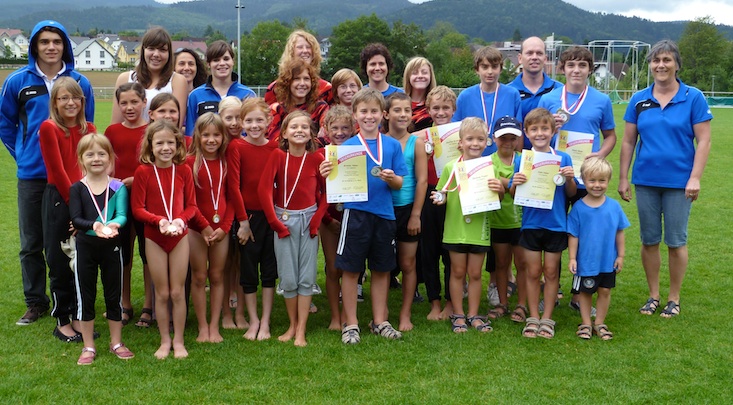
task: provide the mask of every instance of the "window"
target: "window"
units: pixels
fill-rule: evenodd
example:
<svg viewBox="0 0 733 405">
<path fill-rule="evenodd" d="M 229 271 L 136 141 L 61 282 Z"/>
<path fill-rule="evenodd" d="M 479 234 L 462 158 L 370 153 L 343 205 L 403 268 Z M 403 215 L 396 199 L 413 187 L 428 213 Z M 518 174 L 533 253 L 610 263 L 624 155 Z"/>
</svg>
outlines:
<svg viewBox="0 0 733 405">
<path fill-rule="evenodd" d="M 100 51 L 100 58 L 104 58 L 105 57 L 105 53 L 104 51 Z"/>
<path fill-rule="evenodd" d="M 101 60 L 100 63 L 100 65 L 105 65 L 105 60 Z"/>
<path fill-rule="evenodd" d="M 86 60 L 86 65 L 91 65 L 91 61 L 90 60 Z"/>
<path fill-rule="evenodd" d="M 85 50 L 85 55 L 87 58 L 91 57 L 91 51 L 87 50 L 86 52 Z"/>
</svg>

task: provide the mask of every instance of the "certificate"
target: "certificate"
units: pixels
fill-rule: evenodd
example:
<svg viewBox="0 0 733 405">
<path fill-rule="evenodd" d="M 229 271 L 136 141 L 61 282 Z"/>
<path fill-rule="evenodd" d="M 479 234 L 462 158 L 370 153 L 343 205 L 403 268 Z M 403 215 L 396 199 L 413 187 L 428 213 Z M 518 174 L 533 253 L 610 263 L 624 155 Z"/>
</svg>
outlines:
<svg viewBox="0 0 733 405">
<path fill-rule="evenodd" d="M 462 155 L 458 147 L 460 122 L 455 122 L 442 125 L 430 127 L 415 133 L 415 135 L 423 139 L 425 143 L 431 145 L 433 149 L 433 158 L 438 178 L 440 177 L 443 169 L 448 162 L 455 160 Z"/>
<path fill-rule="evenodd" d="M 561 157 L 551 153 L 537 152 L 530 150 L 522 150 L 519 172 L 524 173 L 527 178 L 527 182 L 516 187 L 514 199 L 514 204 L 522 206 L 544 209 L 552 209 L 554 197 L 557 185 L 553 182 L 553 176 L 559 173 L 561 161 Z"/>
<path fill-rule="evenodd" d="M 502 207 L 497 193 L 489 189 L 488 184 L 488 180 L 496 178 L 492 161 L 490 157 L 483 157 L 474 159 L 460 161 L 455 164 L 456 176 L 458 181 L 460 202 L 463 215 L 468 215 L 476 213 L 498 210 Z"/>
<path fill-rule="evenodd" d="M 326 148 L 326 159 L 332 162 L 332 170 L 326 180 L 327 202 L 332 203 L 353 202 L 368 201 L 368 185 L 366 169 L 366 151 L 362 145 L 346 146 L 327 145 Z"/>
<path fill-rule="evenodd" d="M 589 155 L 592 151 L 594 138 L 594 134 L 572 131 L 565 131 L 561 130 L 556 145 L 556 149 L 565 152 L 571 157 L 573 164 L 573 168 L 575 176 L 579 183 L 583 184 L 582 180 L 580 177 L 580 168 L 587 155 Z"/>
</svg>

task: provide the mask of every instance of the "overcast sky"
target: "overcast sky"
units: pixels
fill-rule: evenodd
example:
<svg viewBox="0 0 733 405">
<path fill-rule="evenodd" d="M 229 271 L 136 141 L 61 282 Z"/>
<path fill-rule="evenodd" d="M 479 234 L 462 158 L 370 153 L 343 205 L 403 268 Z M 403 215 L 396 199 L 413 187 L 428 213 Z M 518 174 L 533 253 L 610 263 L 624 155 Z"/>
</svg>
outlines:
<svg viewBox="0 0 733 405">
<path fill-rule="evenodd" d="M 668 21 L 689 20 L 710 15 L 716 23 L 729 25 L 733 26 L 733 0 L 668 0 L 664 1 L 634 0 L 563 0 L 587 11 L 611 13 L 644 18 L 654 21 Z M 174 3 L 180 0 L 155 0 L 161 3 Z M 414 3 L 421 3 L 428 0 L 408 0 Z"/>
</svg>

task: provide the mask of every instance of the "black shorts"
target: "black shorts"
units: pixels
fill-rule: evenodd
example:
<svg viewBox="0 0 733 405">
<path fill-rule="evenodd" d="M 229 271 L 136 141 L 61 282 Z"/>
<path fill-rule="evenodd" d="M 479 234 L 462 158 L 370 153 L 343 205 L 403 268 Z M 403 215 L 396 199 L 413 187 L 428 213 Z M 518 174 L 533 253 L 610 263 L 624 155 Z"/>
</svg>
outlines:
<svg viewBox="0 0 733 405">
<path fill-rule="evenodd" d="M 516 247 L 519 243 L 521 233 L 520 228 L 504 229 L 491 228 L 491 245 L 500 244 L 509 244 Z"/>
<path fill-rule="evenodd" d="M 566 249 L 568 245 L 568 240 L 567 233 L 563 232 L 552 231 L 544 229 L 526 229 L 521 231 L 519 245 L 531 251 L 543 251 L 553 253 L 559 253 Z"/>
<path fill-rule="evenodd" d="M 240 283 L 245 294 L 256 293 L 260 280 L 263 288 L 274 288 L 277 277 L 277 263 L 274 250 L 274 233 L 268 223 L 263 211 L 253 211 L 248 211 L 250 228 L 253 234 L 255 240 L 247 242 L 245 245 L 239 245 L 240 253 Z"/>
<path fill-rule="evenodd" d="M 346 209 L 344 212 L 339 240 L 337 248 L 336 268 L 343 271 L 359 273 L 365 269 L 365 261 L 368 261 L 368 266 L 371 271 L 382 272 L 389 272 L 397 266 L 396 260 L 395 243 L 396 225 L 395 221 L 382 218 L 367 212 L 358 210 Z"/>
<path fill-rule="evenodd" d="M 472 253 L 480 254 L 481 253 L 485 253 L 491 250 L 491 246 L 484 246 L 469 244 L 451 244 L 443 243 L 443 248 L 449 252 L 453 252 L 465 254 Z"/>
<path fill-rule="evenodd" d="M 420 237 L 420 233 L 413 235 L 409 235 L 408 230 L 408 224 L 413 208 L 413 204 L 408 204 L 410 205 L 398 207 L 394 207 L 394 210 L 396 218 L 396 236 L 395 238 L 397 242 L 415 242 L 419 241 Z"/>
<path fill-rule="evenodd" d="M 573 294 L 584 293 L 593 294 L 600 288 L 605 288 L 610 289 L 615 287 L 616 275 L 615 271 L 608 273 L 601 273 L 595 276 L 582 276 L 574 275 L 573 278 L 571 292 Z"/>
</svg>

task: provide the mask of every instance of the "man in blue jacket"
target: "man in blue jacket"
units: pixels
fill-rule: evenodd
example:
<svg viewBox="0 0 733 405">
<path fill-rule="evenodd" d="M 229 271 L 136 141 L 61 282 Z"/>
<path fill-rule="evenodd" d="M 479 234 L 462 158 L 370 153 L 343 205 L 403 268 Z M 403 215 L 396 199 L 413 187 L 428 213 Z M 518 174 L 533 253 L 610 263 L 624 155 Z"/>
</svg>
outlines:
<svg viewBox="0 0 733 405">
<path fill-rule="evenodd" d="M 17 163 L 17 178 L 18 216 L 21 248 L 19 256 L 27 311 L 16 324 L 25 326 L 32 323 L 49 310 L 49 299 L 46 293 L 46 268 L 43 252 L 43 234 L 41 208 L 42 197 L 46 184 L 46 171 L 40 150 L 38 131 L 42 122 L 49 118 L 49 106 L 51 89 L 56 79 L 63 76 L 70 76 L 80 84 L 86 98 L 86 120 L 94 121 L 94 101 L 92 87 L 87 78 L 75 71 L 71 42 L 64 27 L 56 21 L 46 20 L 38 23 L 31 32 L 28 65 L 11 74 L 4 83 L 0 100 L 0 139 Z"/>
</svg>

